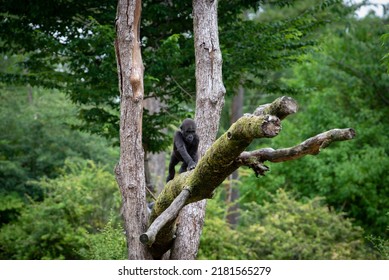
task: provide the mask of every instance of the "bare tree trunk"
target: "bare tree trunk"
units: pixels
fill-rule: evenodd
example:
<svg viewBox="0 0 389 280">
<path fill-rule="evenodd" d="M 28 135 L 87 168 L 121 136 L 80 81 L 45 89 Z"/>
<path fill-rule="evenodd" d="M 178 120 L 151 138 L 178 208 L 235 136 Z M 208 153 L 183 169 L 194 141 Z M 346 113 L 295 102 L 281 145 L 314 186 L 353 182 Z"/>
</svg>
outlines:
<svg viewBox="0 0 389 280">
<path fill-rule="evenodd" d="M 195 45 L 196 67 L 196 114 L 195 119 L 197 126 L 197 131 L 200 137 L 199 156 L 202 157 L 215 140 L 219 126 L 220 115 L 224 104 L 224 98 L 225 90 L 222 79 L 222 58 L 219 44 L 217 14 L 218 1 L 206 0 L 193 0 L 194 33 Z M 192 204 L 191 204 L 182 209 L 180 213 L 175 242 L 171 251 L 170 259 L 195 259 L 197 254 L 205 215 L 206 199 Z"/>
<path fill-rule="evenodd" d="M 237 169 L 231 174 L 230 179 L 231 177 L 230 184 L 227 186 L 229 187 L 227 199 L 227 205 L 230 205 L 227 212 L 227 221 L 232 227 L 236 226 L 238 222 L 239 216 L 238 209 L 239 211 L 239 204 L 236 202 L 239 198 L 239 191 L 236 185 L 236 181 L 239 177 L 239 173 Z M 237 121 L 243 114 L 243 110 L 244 90 L 243 86 L 240 85 L 238 89 L 236 94 L 233 99 L 231 109 L 231 124 Z"/>
<path fill-rule="evenodd" d="M 143 65 L 141 55 L 139 37 L 141 6 L 141 0 L 119 0 L 117 8 L 116 27 L 116 35 L 115 46 L 119 80 L 120 98 L 121 102 L 120 107 L 120 159 L 115 171 L 117 180 L 122 196 L 122 213 L 127 237 L 128 253 L 129 259 L 150 259 L 151 257 L 146 248 L 139 240 L 139 235 L 146 229 L 147 219 L 144 167 L 144 154 L 142 144 L 143 82 Z"/>
</svg>

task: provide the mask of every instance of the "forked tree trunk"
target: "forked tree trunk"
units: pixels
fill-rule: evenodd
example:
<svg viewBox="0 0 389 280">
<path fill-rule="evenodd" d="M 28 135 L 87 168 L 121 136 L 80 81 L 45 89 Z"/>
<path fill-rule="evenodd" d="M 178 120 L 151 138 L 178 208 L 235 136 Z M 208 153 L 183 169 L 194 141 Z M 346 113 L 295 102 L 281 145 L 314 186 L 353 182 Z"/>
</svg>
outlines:
<svg viewBox="0 0 389 280">
<path fill-rule="evenodd" d="M 139 33 L 141 6 L 141 0 L 118 0 L 116 24 L 117 36 L 115 43 L 121 99 L 121 107 L 120 136 L 121 146 L 120 161 L 115 170 L 117 179 L 122 195 L 123 205 L 122 209 L 127 237 L 129 259 L 146 259 L 151 258 L 145 247 L 139 241 L 140 234 L 145 231 L 146 219 L 146 211 L 144 165 L 144 156 L 141 139 L 142 133 L 143 67 L 140 50 Z M 196 85 L 197 89 L 196 122 L 201 140 L 199 150 L 201 157 L 214 141 L 218 130 L 220 115 L 224 102 L 225 89 L 222 80 L 221 66 L 222 62 L 218 36 L 217 13 L 217 1 L 201 0 L 193 0 L 193 6 L 196 60 Z M 182 223 L 177 232 L 177 238 L 171 254 L 172 259 L 194 259 L 197 254 L 205 212 L 205 200 L 190 206 L 184 210 L 181 217 Z"/>
<path fill-rule="evenodd" d="M 141 0 L 119 0 L 117 8 L 116 27 L 116 35 L 115 46 L 119 79 L 120 99 L 120 159 L 118 164 L 115 169 L 116 177 L 122 196 L 122 212 L 127 239 L 128 251 L 128 259 L 151 259 L 151 256 L 144 245 L 139 242 L 139 235 L 146 229 L 147 221 L 146 200 L 144 168 L 144 154 L 142 144 L 143 82 L 143 65 L 141 57 L 139 37 L 139 31 L 141 8 Z"/>
<path fill-rule="evenodd" d="M 194 36 L 195 43 L 196 75 L 196 114 L 195 119 L 200 140 L 199 149 L 199 156 L 202 157 L 215 140 L 218 130 L 221 111 L 223 107 L 225 90 L 222 79 L 222 57 L 219 44 L 217 14 L 218 1 L 206 0 L 193 0 Z M 195 259 L 197 254 L 205 215 L 206 199 L 198 202 L 188 205 L 181 210 L 176 234 L 176 238 L 171 253 L 170 259 Z"/>
</svg>

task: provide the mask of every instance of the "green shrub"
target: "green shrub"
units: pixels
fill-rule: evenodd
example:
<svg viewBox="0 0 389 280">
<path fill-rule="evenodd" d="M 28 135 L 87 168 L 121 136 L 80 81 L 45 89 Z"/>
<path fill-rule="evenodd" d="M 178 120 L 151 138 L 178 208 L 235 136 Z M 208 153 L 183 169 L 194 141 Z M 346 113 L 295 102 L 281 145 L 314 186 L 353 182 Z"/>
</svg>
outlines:
<svg viewBox="0 0 389 280">
<path fill-rule="evenodd" d="M 31 201 L 21 212 L 18 220 L 2 227 L 0 231 L 0 259 L 80 259 L 79 252 L 88 248 L 88 241 L 91 233 L 96 233 L 107 224 L 111 210 L 119 212 L 120 197 L 114 176 L 103 168 L 96 166 L 90 161 L 80 161 L 76 163 L 66 162 L 66 168 L 61 176 L 55 179 L 43 179 L 37 182 L 44 189 L 44 200 L 40 202 Z"/>
<path fill-rule="evenodd" d="M 362 228 L 355 226 L 341 214 L 331 211 L 322 203 L 322 199 L 318 198 L 309 199 L 305 202 L 296 201 L 292 196 L 281 189 L 274 195 L 270 195 L 270 199 L 262 205 L 252 202 L 243 205 L 240 224 L 236 229 L 231 229 L 223 216 L 224 210 L 214 202 L 210 201 L 207 211 L 207 216 L 201 240 L 199 259 L 302 259 L 306 260 L 317 259 L 374 259 L 379 256 L 364 241 L 364 232 Z"/>
<path fill-rule="evenodd" d="M 116 217 L 112 216 L 104 228 L 100 233 L 96 234 L 89 234 L 87 243 L 89 248 L 84 249 L 79 252 L 81 256 L 85 259 L 94 260 L 116 260 L 127 259 L 127 255 L 126 238 L 123 227 L 115 226 L 115 218 Z"/>
<path fill-rule="evenodd" d="M 217 200 L 209 200 L 207 203 L 206 219 L 201 237 L 198 255 L 198 259 L 248 259 L 248 251 L 240 245 L 239 246 L 241 232 L 232 229 L 226 221 L 225 213 L 225 209 L 224 209 L 218 205 Z"/>
<path fill-rule="evenodd" d="M 327 207 L 322 204 L 322 199 L 318 198 L 309 199 L 306 203 L 299 202 L 295 200 L 287 193 L 283 190 L 279 190 L 273 197 L 272 202 L 265 202 L 263 206 L 253 203 L 245 205 L 245 210 L 242 216 L 242 229 L 245 229 L 245 233 L 242 237 L 245 245 L 251 249 L 258 259 L 370 259 L 376 257 L 372 254 L 372 250 L 367 247 L 363 239 L 363 229 L 353 225 L 349 219 L 345 219 L 342 214 L 329 211 Z"/>
</svg>

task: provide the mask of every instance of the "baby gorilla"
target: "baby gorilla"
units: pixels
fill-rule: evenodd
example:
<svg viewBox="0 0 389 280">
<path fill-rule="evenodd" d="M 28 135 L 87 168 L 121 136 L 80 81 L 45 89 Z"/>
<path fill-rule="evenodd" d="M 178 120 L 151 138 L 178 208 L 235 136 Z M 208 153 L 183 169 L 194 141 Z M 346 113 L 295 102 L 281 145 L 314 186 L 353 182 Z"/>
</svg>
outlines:
<svg viewBox="0 0 389 280">
<path fill-rule="evenodd" d="M 166 182 L 168 182 L 174 178 L 175 172 L 175 167 L 180 161 L 183 162 L 181 167 L 179 173 L 194 169 L 196 166 L 198 160 L 198 156 L 197 152 L 199 143 L 199 138 L 196 132 L 196 126 L 195 122 L 191 119 L 185 119 L 181 125 L 180 130 L 175 133 L 174 137 L 173 150 L 171 156 L 169 167 L 169 173 Z"/>
</svg>

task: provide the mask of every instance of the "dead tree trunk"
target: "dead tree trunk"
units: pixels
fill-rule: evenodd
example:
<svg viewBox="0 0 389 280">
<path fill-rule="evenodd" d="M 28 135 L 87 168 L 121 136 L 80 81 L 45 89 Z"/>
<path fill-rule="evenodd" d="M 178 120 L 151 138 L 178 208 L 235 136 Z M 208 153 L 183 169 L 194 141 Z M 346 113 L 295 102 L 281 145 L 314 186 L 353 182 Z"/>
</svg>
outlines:
<svg viewBox="0 0 389 280">
<path fill-rule="evenodd" d="M 150 259 L 151 257 L 146 247 L 139 242 L 139 235 L 144 232 L 147 221 L 145 184 L 144 169 L 144 154 L 142 144 L 143 82 L 143 65 L 141 55 L 139 36 L 139 31 L 141 8 L 141 0 L 119 0 L 117 8 L 115 49 L 116 53 L 119 80 L 120 98 L 120 157 L 119 162 L 115 169 L 116 177 L 122 196 L 122 213 L 124 220 L 124 224 L 127 237 L 128 255 L 129 259 Z"/>
<path fill-rule="evenodd" d="M 199 149 L 199 156 L 202 157 L 215 140 L 218 130 L 221 111 L 223 107 L 225 90 L 222 79 L 222 58 L 219 43 L 217 15 L 217 11 L 218 1 L 202 0 L 193 0 L 193 15 L 195 48 L 196 70 L 196 114 L 195 119 L 200 140 Z M 206 199 L 189 205 L 182 210 L 179 218 L 180 222 L 176 234 L 177 237 L 174 243 L 170 258 L 173 259 L 195 259 L 197 254 L 205 215 Z"/>
</svg>

